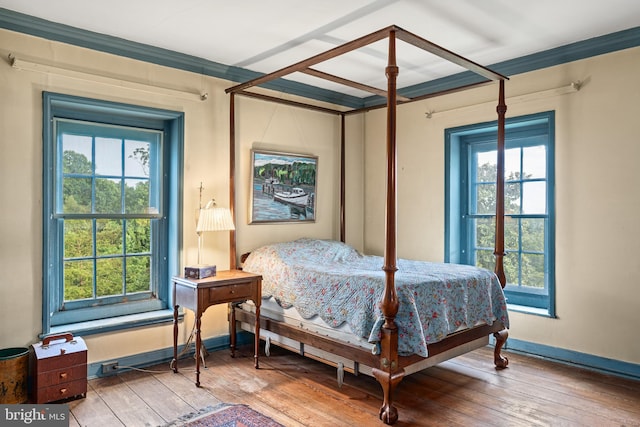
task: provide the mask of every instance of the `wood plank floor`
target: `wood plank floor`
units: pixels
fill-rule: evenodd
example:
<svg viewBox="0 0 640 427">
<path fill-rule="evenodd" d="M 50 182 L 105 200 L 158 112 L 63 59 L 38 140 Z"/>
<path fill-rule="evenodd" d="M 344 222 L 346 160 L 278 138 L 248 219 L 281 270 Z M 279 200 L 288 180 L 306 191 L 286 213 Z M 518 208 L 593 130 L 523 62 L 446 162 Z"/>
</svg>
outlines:
<svg viewBox="0 0 640 427">
<path fill-rule="evenodd" d="M 151 372 L 129 371 L 110 377 L 90 380 L 87 398 L 70 402 L 71 426 L 154 426 L 163 425 L 193 411 L 222 402 L 246 404 L 286 426 L 382 426 L 378 413 L 382 397 L 381 388 L 373 378 L 345 373 L 344 385 L 338 389 L 334 368 L 272 346 L 271 357 L 261 357 L 259 371 L 253 368 L 252 347 L 242 347 L 234 360 L 226 350 L 211 353 L 206 360 L 207 366 L 201 373 L 201 388 L 195 388 L 195 364 L 192 358 L 181 359 L 178 374 L 174 374 L 166 364 L 148 368 Z M 498 371 L 493 368 L 491 348 L 483 348 L 404 378 L 397 389 L 396 405 L 399 411 L 398 426 L 640 426 L 640 382 L 606 375 L 530 357 L 504 352 L 510 359 L 510 368 Z"/>
</svg>

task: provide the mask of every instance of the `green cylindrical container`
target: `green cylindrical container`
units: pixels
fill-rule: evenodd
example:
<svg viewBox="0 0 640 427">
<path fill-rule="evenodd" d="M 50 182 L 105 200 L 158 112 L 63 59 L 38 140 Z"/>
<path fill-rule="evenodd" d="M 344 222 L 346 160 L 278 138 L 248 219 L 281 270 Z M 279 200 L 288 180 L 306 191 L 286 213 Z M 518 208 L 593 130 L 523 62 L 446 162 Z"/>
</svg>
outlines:
<svg viewBox="0 0 640 427">
<path fill-rule="evenodd" d="M 27 392 L 28 376 L 29 348 L 6 348 L 0 350 L 0 404 L 18 404 L 28 402 L 28 397 Z"/>
</svg>

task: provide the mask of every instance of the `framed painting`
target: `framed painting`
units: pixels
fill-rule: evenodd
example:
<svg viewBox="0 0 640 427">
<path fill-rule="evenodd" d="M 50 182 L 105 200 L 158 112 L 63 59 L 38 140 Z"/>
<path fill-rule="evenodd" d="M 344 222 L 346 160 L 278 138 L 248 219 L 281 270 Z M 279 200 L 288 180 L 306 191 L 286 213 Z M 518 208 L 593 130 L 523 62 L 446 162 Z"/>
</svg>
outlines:
<svg viewBox="0 0 640 427">
<path fill-rule="evenodd" d="M 315 216 L 318 160 L 317 156 L 257 150 L 253 149 L 251 153 L 251 204 L 250 223 L 301 222 L 315 222 Z"/>
</svg>

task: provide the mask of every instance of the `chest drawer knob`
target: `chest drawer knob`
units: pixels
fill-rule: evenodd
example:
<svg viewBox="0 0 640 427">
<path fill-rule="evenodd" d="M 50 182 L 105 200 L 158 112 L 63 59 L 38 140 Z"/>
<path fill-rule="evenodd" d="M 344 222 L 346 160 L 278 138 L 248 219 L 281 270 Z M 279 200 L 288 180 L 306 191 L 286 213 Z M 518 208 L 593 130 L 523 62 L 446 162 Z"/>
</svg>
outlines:
<svg viewBox="0 0 640 427">
<path fill-rule="evenodd" d="M 67 388 L 63 388 L 61 389 L 60 390 L 60 394 L 63 395 L 67 393 L 68 389 Z"/>
<path fill-rule="evenodd" d="M 68 375 L 67 372 L 63 372 L 61 373 L 60 374 L 60 378 L 63 379 L 67 379 Z"/>
</svg>

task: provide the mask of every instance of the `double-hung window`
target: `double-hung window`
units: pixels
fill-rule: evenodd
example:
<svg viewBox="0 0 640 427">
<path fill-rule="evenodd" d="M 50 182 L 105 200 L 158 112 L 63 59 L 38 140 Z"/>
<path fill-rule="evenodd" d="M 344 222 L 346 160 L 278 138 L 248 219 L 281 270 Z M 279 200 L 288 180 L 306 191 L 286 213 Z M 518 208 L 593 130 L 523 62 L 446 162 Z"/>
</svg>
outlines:
<svg viewBox="0 0 640 427">
<path fill-rule="evenodd" d="M 552 111 L 523 117 L 507 119 L 505 130 L 505 249 L 504 266 L 507 282 L 505 292 L 509 304 L 513 307 L 522 306 L 535 310 L 540 308 L 544 314 L 554 315 L 554 258 L 553 165 L 554 115 Z M 447 176 L 446 229 L 447 238 L 446 261 L 475 265 L 493 270 L 494 264 L 497 144 L 497 123 L 485 123 L 446 130 Z"/>
<path fill-rule="evenodd" d="M 158 314 L 169 307 L 169 276 L 176 273 L 177 233 L 179 189 L 182 153 L 182 113 L 173 112 L 49 93 L 44 93 L 45 124 L 44 129 L 45 194 L 44 213 L 44 277 L 43 332 L 47 333 L 53 328 L 84 322 L 84 329 L 103 330 L 107 318 L 112 328 L 122 327 L 114 319 L 124 320 L 123 316 L 138 315 L 137 320 L 130 317 L 122 324 L 132 325 L 159 320 L 150 313 Z"/>
</svg>

